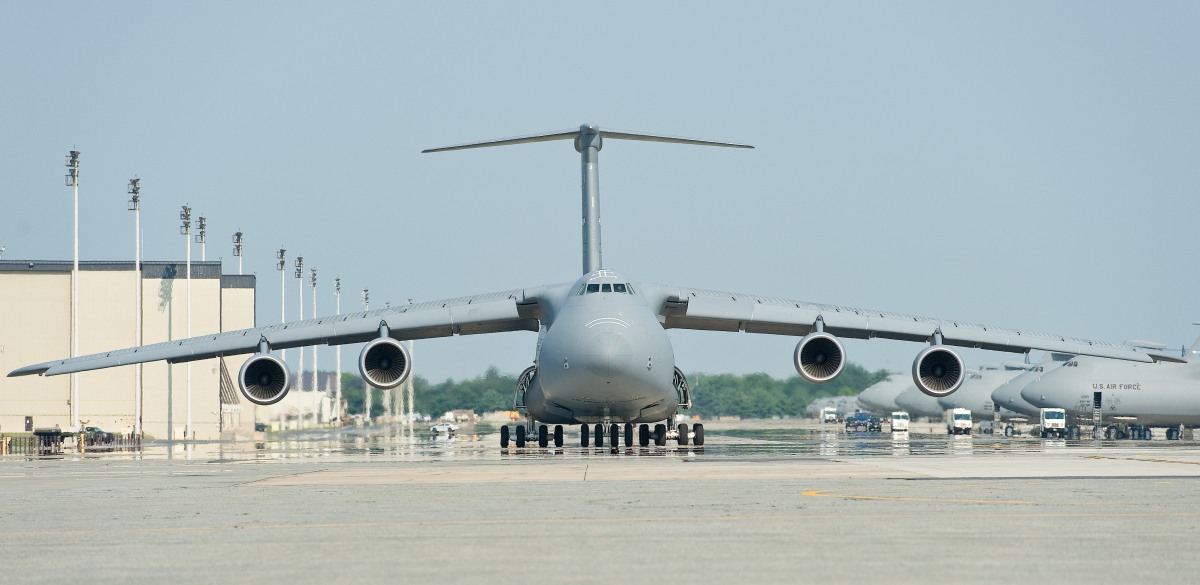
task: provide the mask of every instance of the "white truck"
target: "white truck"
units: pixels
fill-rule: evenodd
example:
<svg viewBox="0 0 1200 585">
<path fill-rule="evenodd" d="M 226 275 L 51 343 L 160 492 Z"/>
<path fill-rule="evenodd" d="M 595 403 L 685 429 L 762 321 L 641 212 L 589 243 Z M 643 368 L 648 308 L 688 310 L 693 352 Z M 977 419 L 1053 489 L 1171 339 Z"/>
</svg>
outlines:
<svg viewBox="0 0 1200 585">
<path fill-rule="evenodd" d="M 822 423 L 836 423 L 838 419 L 838 415 L 837 408 L 833 407 L 824 407 L 821 411 L 821 417 L 820 419 Z"/>
<path fill-rule="evenodd" d="M 957 435 L 961 434 L 970 435 L 972 432 L 973 424 L 970 410 L 965 408 L 953 408 L 945 411 L 945 420 L 948 435 Z"/>
<path fill-rule="evenodd" d="M 891 413 L 890 418 L 890 428 L 893 433 L 901 432 L 906 433 L 909 431 L 909 427 L 910 417 L 908 412 L 904 411 L 896 411 Z"/>
<path fill-rule="evenodd" d="M 1051 437 L 1062 438 L 1066 438 L 1068 431 L 1066 423 L 1066 414 L 1064 409 L 1058 408 L 1042 408 L 1040 411 L 1040 434 L 1041 438 L 1047 438 Z"/>
</svg>

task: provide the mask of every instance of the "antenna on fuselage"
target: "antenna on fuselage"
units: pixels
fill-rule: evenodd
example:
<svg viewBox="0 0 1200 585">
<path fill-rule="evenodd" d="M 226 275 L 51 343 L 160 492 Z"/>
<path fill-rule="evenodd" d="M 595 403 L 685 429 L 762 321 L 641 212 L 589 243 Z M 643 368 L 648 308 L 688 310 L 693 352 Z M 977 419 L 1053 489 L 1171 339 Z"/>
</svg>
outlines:
<svg viewBox="0 0 1200 585">
<path fill-rule="evenodd" d="M 602 149 L 603 138 L 738 148 L 754 148 L 751 145 L 629 132 L 601 130 L 596 125 L 584 124 L 577 130 L 569 130 L 428 149 L 421 151 L 427 153 L 559 140 L 573 139 L 575 148 L 581 155 L 582 185 L 583 241 L 582 251 L 583 273 L 587 274 L 602 269 L 600 227 L 598 172 L 598 152 Z"/>
</svg>

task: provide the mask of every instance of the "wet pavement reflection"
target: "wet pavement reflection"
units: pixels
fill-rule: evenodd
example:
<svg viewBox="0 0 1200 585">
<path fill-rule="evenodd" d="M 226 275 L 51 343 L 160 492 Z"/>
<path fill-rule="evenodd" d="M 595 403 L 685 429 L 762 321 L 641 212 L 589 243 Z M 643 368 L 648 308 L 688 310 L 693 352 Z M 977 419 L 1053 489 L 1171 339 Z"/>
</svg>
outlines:
<svg viewBox="0 0 1200 585">
<path fill-rule="evenodd" d="M 579 447 L 578 429 L 567 428 L 567 445 L 560 448 L 500 448 L 498 427 L 486 424 L 464 425 L 455 436 L 433 434 L 426 428 L 414 428 L 397 425 L 300 430 L 265 434 L 257 441 L 184 442 L 147 441 L 140 452 L 112 452 L 68 453 L 47 457 L 9 456 L 2 459 L 47 459 L 68 460 L 91 459 L 155 459 L 224 462 L 263 462 L 279 460 L 325 462 L 444 461 L 492 461 L 538 459 L 574 459 L 628 457 L 702 458 L 706 460 L 839 459 L 862 457 L 974 457 L 1010 453 L 1058 452 L 1074 449 L 1132 448 L 1146 449 L 1197 448 L 1198 441 L 1130 441 L 1042 439 L 1026 435 L 1011 437 L 987 434 L 949 436 L 935 433 L 863 433 L 799 422 L 793 425 L 765 426 L 761 422 L 723 423 L 706 425 L 707 442 L 703 447 L 674 445 L 641 447 Z"/>
</svg>

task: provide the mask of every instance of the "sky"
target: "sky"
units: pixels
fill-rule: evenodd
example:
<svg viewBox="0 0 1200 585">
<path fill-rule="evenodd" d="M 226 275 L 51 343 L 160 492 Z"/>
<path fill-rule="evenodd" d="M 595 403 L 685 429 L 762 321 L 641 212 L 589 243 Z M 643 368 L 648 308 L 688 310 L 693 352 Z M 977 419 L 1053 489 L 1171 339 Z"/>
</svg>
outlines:
<svg viewBox="0 0 1200 585">
<path fill-rule="evenodd" d="M 208 219 L 208 255 L 236 274 L 230 239 L 238 229 L 245 233 L 245 272 L 258 274 L 257 324 L 276 324 L 281 310 L 275 250 L 288 250 L 287 316 L 296 319 L 295 256 L 318 269 L 318 313 L 334 312 L 333 277 L 342 279 L 342 311 L 361 310 L 360 290 L 369 289 L 372 308 L 570 281 L 580 275 L 580 159 L 568 141 L 430 154 L 426 148 L 598 124 L 602 128 L 749 143 L 754 151 L 608 140 L 599 156 L 604 266 L 636 280 L 732 291 L 943 318 L 1114 342 L 1135 338 L 1181 346 L 1200 336 L 1195 236 L 1200 207 L 1200 4 L 1189 2 L 830 2 L 826 3 L 150 2 L 0 3 L 0 239 L 5 259 L 71 259 L 71 190 L 64 185 L 64 155 L 80 150 L 80 243 L 82 260 L 133 260 L 133 215 L 126 209 L 128 179 L 140 177 L 145 259 L 183 260 L 178 214 L 185 203 Z M 677 363 L 685 372 L 792 374 L 795 339 L 769 335 L 672 331 Z M 416 342 L 413 371 L 432 380 L 473 377 L 491 366 L 516 374 L 532 362 L 536 333 L 522 332 Z M 848 340 L 848 359 L 869 368 L 909 371 L 918 343 Z M 1023 359 L 1019 354 L 964 351 L 969 366 Z M 356 347 L 343 350 L 343 365 L 353 363 Z"/>
</svg>

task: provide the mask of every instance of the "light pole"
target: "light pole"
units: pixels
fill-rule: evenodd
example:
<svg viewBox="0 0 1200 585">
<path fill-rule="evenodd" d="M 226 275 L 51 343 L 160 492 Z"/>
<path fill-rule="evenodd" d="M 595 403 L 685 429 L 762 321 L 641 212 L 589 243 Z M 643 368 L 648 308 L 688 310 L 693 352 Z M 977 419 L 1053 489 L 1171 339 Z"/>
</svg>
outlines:
<svg viewBox="0 0 1200 585">
<path fill-rule="evenodd" d="M 304 285 L 303 276 L 303 268 L 304 260 L 302 256 L 297 256 L 295 263 L 295 277 L 298 282 L 299 299 L 298 300 L 298 320 L 303 320 L 304 307 L 303 298 Z M 299 359 L 297 383 L 297 390 L 303 391 L 304 371 L 304 345 L 298 348 L 299 354 Z"/>
<path fill-rule="evenodd" d="M 318 347 L 313 345 L 312 354 L 313 381 L 312 390 L 320 392 L 318 360 Z M 316 292 L 317 278 L 317 268 L 310 268 L 310 281 L 312 289 L 312 316 L 314 320 L 317 316 L 317 296 Z M 319 417 L 315 422 L 320 423 Z M 322 397 L 322 401 L 326 398 Z"/>
<path fill-rule="evenodd" d="M 281 324 L 286 322 L 286 285 L 285 277 L 286 273 L 285 269 L 286 265 L 286 250 L 281 248 L 276 252 L 277 262 L 277 269 L 281 275 Z M 286 360 L 286 349 L 280 349 L 280 356 L 281 360 Z"/>
<path fill-rule="evenodd" d="M 142 289 L 140 227 L 140 180 L 137 177 L 130 179 L 127 191 L 131 196 L 127 208 L 135 213 L 135 262 L 134 266 L 135 284 L 135 345 L 142 346 Z M 140 438 L 142 421 L 142 363 L 135 365 L 135 399 L 134 436 Z"/>
<path fill-rule="evenodd" d="M 71 150 L 66 160 L 68 171 L 66 178 L 66 185 L 73 188 L 74 225 L 73 230 L 73 259 L 71 283 L 71 357 L 78 357 L 78 300 L 79 254 L 78 229 L 79 224 L 78 201 L 79 158 L 81 153 L 76 150 Z M 71 376 L 71 386 L 70 413 L 72 430 L 78 430 L 79 426 L 78 389 L 78 374 L 74 372 Z"/>
<path fill-rule="evenodd" d="M 191 219 L 192 208 L 185 204 L 180 213 L 181 224 L 180 233 L 184 236 L 186 251 L 186 304 L 187 308 L 186 325 L 186 337 L 190 339 L 192 335 L 191 326 Z M 184 439 L 189 440 L 193 439 L 192 414 L 191 362 L 189 361 L 186 368 L 186 417 Z"/>
<path fill-rule="evenodd" d="M 366 424 L 370 424 L 371 420 L 371 414 L 373 387 L 364 378 L 364 395 L 365 417 Z M 364 311 L 369 311 L 369 289 L 363 289 L 362 294 L 362 299 Z"/>
<path fill-rule="evenodd" d="M 195 241 L 201 245 L 201 260 L 202 262 L 206 261 L 206 219 L 202 214 L 198 219 L 198 229 L 199 233 L 195 236 Z"/>
<path fill-rule="evenodd" d="M 340 344 L 335 347 L 335 406 L 334 411 L 336 418 L 340 426 L 341 418 L 341 402 L 342 398 L 341 389 L 341 369 L 340 348 Z M 336 303 L 336 315 L 340 315 L 340 303 L 341 287 L 340 278 L 334 278 L 334 288 Z"/>
<path fill-rule="evenodd" d="M 241 232 L 240 229 L 233 235 L 233 244 L 234 242 L 233 254 L 238 260 L 238 274 L 240 275 L 244 274 L 242 270 L 243 266 L 242 262 L 243 258 L 243 232 Z"/>
</svg>

